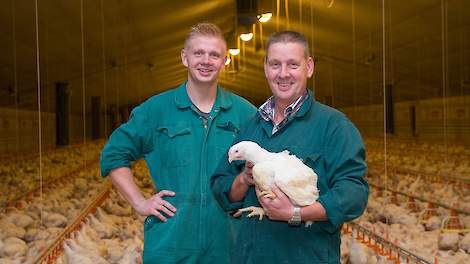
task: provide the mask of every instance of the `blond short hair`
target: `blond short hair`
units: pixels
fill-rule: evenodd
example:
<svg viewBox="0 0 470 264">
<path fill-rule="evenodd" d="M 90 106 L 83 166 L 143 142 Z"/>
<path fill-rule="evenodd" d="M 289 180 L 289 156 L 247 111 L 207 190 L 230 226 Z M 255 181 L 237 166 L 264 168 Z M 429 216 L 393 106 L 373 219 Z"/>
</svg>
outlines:
<svg viewBox="0 0 470 264">
<path fill-rule="evenodd" d="M 212 23 L 204 22 L 203 23 L 199 23 L 193 26 L 187 36 L 185 40 L 184 45 L 185 49 L 188 45 L 192 37 L 199 36 L 214 37 L 219 38 L 226 44 L 226 43 L 223 32 L 222 31 L 218 26 Z"/>
</svg>

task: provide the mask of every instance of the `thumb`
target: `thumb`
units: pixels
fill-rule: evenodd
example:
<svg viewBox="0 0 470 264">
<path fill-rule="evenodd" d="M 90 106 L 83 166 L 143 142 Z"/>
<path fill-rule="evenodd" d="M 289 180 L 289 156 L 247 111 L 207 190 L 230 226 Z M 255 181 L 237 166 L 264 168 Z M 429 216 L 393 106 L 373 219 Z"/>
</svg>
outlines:
<svg viewBox="0 0 470 264">
<path fill-rule="evenodd" d="M 164 190 L 160 191 L 158 194 L 157 192 L 157 196 L 161 197 L 166 196 L 175 196 L 175 192 L 168 190 Z"/>
<path fill-rule="evenodd" d="M 277 185 L 273 184 L 271 187 L 271 191 L 278 197 L 286 196 L 283 191 L 279 189 Z"/>
</svg>

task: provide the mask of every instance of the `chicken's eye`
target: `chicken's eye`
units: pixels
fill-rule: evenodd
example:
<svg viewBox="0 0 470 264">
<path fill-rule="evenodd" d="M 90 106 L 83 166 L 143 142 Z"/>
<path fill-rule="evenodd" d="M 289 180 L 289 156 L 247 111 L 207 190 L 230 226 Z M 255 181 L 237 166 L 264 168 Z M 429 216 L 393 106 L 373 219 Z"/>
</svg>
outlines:
<svg viewBox="0 0 470 264">
<path fill-rule="evenodd" d="M 235 149 L 235 153 L 238 153 L 240 151 L 236 150 Z"/>
</svg>

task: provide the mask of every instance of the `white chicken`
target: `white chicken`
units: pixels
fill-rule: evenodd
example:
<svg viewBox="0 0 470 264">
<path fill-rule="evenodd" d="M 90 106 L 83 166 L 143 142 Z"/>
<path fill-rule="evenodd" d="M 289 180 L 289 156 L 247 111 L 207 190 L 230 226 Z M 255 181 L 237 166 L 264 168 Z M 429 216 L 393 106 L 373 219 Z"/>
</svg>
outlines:
<svg viewBox="0 0 470 264">
<path fill-rule="evenodd" d="M 245 160 L 250 162 L 254 165 L 252 169 L 253 175 L 253 179 L 257 188 L 261 190 L 260 196 L 273 199 L 277 196 L 271 190 L 271 186 L 274 184 L 287 195 L 292 203 L 297 206 L 305 206 L 313 204 L 317 199 L 319 195 L 317 187 L 317 175 L 311 168 L 307 166 L 298 158 L 294 155 L 291 155 L 287 150 L 277 153 L 270 152 L 264 149 L 254 142 L 248 141 L 243 141 L 234 145 L 229 149 L 228 156 L 229 162 L 236 160 Z M 260 221 L 265 213 L 263 209 L 259 207 L 247 207 L 239 210 L 239 212 L 250 212 L 249 217 L 259 214 Z M 312 222 L 307 220 L 306 227 L 310 226 Z"/>
</svg>

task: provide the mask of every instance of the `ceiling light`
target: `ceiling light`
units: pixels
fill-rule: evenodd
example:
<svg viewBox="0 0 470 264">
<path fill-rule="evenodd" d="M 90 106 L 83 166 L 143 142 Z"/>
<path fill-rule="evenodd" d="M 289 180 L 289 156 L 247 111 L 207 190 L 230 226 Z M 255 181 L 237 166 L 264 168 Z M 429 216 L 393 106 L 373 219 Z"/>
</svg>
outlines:
<svg viewBox="0 0 470 264">
<path fill-rule="evenodd" d="M 230 64 L 231 63 L 231 59 L 229 58 L 227 58 L 225 62 L 225 64 L 226 66 Z"/>
<path fill-rule="evenodd" d="M 234 56 L 238 55 L 240 53 L 240 49 L 231 48 L 230 50 L 229 48 L 229 53 Z"/>
<path fill-rule="evenodd" d="M 253 33 L 250 32 L 250 33 L 241 34 L 240 37 L 242 40 L 246 42 L 247 41 L 251 40 L 253 37 Z"/>
<path fill-rule="evenodd" d="M 334 0 L 323 0 L 323 1 L 327 8 L 331 8 L 333 6 L 334 2 Z"/>
<path fill-rule="evenodd" d="M 265 13 L 257 16 L 258 20 L 262 23 L 268 22 L 271 18 L 272 17 L 272 13 L 268 12 L 269 13 Z"/>
</svg>

